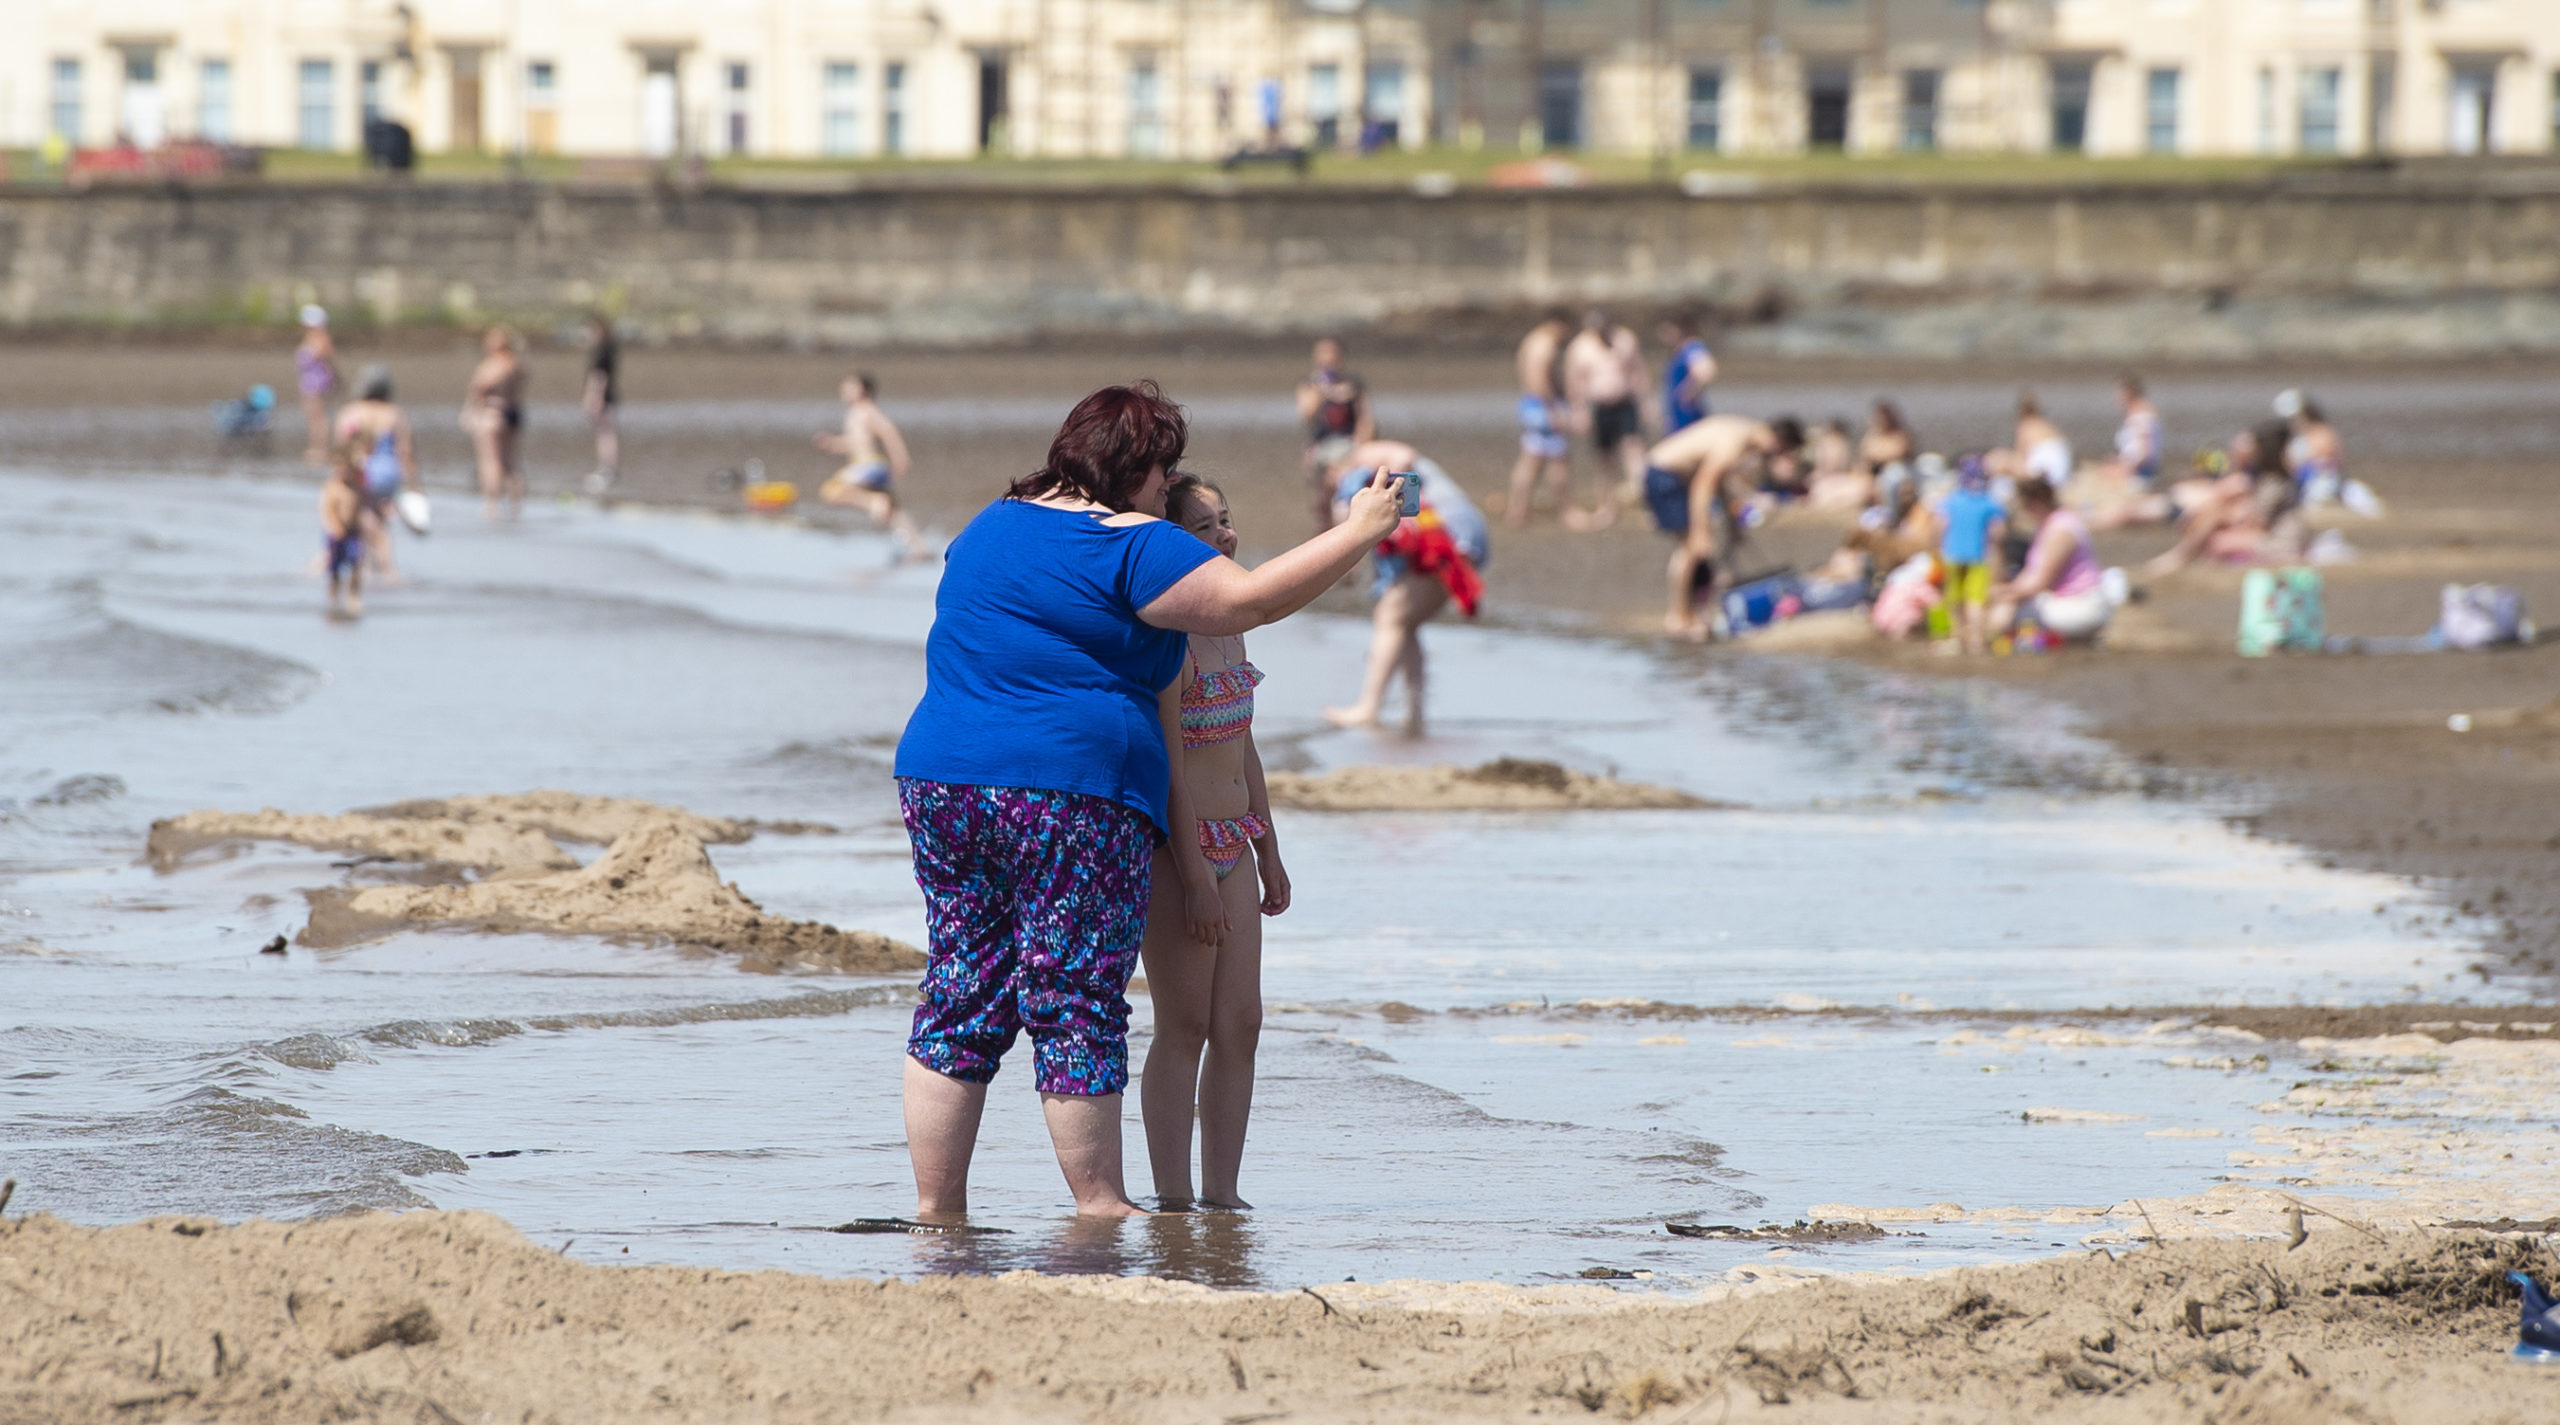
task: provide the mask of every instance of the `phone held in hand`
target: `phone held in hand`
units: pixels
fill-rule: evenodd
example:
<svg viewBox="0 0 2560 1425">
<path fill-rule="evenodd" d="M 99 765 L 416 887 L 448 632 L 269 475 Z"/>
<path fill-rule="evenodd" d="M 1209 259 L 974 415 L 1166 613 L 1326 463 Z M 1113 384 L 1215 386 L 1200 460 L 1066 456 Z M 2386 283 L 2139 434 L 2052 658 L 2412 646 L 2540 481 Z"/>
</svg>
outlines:
<svg viewBox="0 0 2560 1425">
<path fill-rule="evenodd" d="M 1421 481 L 1417 472 L 1394 472 L 1399 496 L 1399 515 L 1404 518 L 1417 517 L 1421 512 Z"/>
</svg>

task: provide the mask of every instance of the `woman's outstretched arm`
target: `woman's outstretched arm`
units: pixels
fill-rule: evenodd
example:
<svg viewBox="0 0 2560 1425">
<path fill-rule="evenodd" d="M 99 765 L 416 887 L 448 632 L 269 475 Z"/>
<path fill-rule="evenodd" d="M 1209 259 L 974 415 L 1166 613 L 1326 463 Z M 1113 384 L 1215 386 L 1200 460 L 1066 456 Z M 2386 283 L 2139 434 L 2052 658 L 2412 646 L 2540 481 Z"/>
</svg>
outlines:
<svg viewBox="0 0 2560 1425">
<path fill-rule="evenodd" d="M 1398 493 L 1391 472 L 1381 470 L 1352 496 L 1341 524 L 1251 570 L 1223 557 L 1206 562 L 1138 612 L 1149 625 L 1191 633 L 1218 636 L 1240 634 L 1284 618 L 1306 606 L 1341 579 L 1374 544 L 1392 532 L 1398 523 Z"/>
</svg>

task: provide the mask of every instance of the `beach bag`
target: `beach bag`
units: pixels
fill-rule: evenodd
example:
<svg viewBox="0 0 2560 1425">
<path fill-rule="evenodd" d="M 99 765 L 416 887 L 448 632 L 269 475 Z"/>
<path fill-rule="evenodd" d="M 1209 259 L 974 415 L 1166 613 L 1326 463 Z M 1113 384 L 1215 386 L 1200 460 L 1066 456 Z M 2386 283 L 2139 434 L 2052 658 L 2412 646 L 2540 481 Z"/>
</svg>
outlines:
<svg viewBox="0 0 2560 1425">
<path fill-rule="evenodd" d="M 2280 651 L 2320 651 L 2326 646 L 2322 574 L 2313 568 L 2299 567 L 2274 570 L 2257 569 L 2247 572 L 2242 587 L 2237 646 L 2239 654 L 2256 658 Z"/>
<path fill-rule="evenodd" d="M 1737 634 L 1766 626 L 1804 610 L 1802 581 L 1795 574 L 1779 574 L 1737 586 L 1724 593 L 1721 607 L 1727 632 Z"/>
<path fill-rule="evenodd" d="M 2457 649 L 2479 649 L 2521 641 L 2527 626 L 2521 594 L 2513 588 L 2486 584 L 2466 585 L 2447 584 L 2442 591 L 2438 631 L 2446 646 Z"/>
</svg>

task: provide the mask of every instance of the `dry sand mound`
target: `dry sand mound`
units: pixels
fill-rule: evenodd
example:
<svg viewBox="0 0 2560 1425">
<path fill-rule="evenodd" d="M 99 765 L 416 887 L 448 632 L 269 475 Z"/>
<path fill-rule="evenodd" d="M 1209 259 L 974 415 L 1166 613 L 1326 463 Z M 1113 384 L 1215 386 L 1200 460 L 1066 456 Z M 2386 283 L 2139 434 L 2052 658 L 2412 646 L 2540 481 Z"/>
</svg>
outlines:
<svg viewBox="0 0 2560 1425">
<path fill-rule="evenodd" d="M 766 965 L 800 964 L 860 973 L 892 973 L 920 968 L 924 957 L 910 946 L 877 934 L 771 916 L 716 874 L 705 844 L 742 842 L 753 833 L 746 824 L 653 803 L 546 790 L 520 794 L 407 801 L 340 816 L 199 811 L 153 824 L 148 853 L 163 870 L 204 846 L 240 840 L 278 840 L 441 868 L 478 871 L 482 878 L 469 883 L 332 889 L 312 892 L 313 916 L 298 938 L 317 947 L 348 944 L 411 925 L 458 925 L 496 931 L 633 937 L 727 951 Z M 609 845 L 606 853 L 584 868 L 552 838 Z"/>
<path fill-rule="evenodd" d="M 362 810 L 357 814 L 380 817 L 448 821 L 469 825 L 490 824 L 534 829 L 558 840 L 607 846 L 640 825 L 668 821 L 705 844 L 736 844 L 750 839 L 751 828 L 735 820 L 703 816 L 681 808 L 634 799 L 589 796 L 553 788 L 522 793 L 411 800 Z"/>
<path fill-rule="evenodd" d="M 200 810 L 153 823 L 146 850 L 154 866 L 165 870 L 202 848 L 238 841 L 273 840 L 400 861 L 471 869 L 493 874 L 524 874 L 575 868 L 577 861 L 540 830 L 522 825 L 358 813 L 335 816 L 286 813 L 269 807 L 253 814 Z"/>
<path fill-rule="evenodd" d="M 768 962 L 811 965 L 857 973 L 887 973 L 921 968 L 925 959 L 914 948 L 875 933 L 771 916 L 717 875 L 702 842 L 673 821 L 647 821 L 625 833 L 596 861 L 581 869 L 444 886 L 395 885 L 314 892 L 312 918 L 299 937 L 307 945 L 343 944 L 409 925 L 456 925 L 496 931 L 625 936 L 700 946 Z"/>
<path fill-rule="evenodd" d="M 100 1230 L 39 1216 L 0 1229 L 0 1420 L 91 1421 L 1062 1419 L 1089 1421 L 1563 1419 L 2158 1422 L 2519 1422 L 2547 1415 L 2550 1381 L 2502 1359 L 2515 1319 L 2506 1268 L 2541 1265 L 2529 1243 L 2473 1233 L 2387 1236 L 2317 1230 L 2297 1252 L 2274 1242 L 2199 1242 L 1914 1278 L 1824 1278 L 1711 1288 L 1704 1301 L 1673 1303 L 1596 1288 L 1341 1284 L 1266 1296 L 1139 1280 L 943 1277 L 909 1284 L 665 1267 L 592 1268 L 538 1247 L 485 1214 L 421 1213 L 233 1226 L 165 1219 Z M 1121 1232 L 1181 1237 L 1218 1228 L 1217 1220 L 1179 1217 L 1128 1223 Z"/>
<path fill-rule="evenodd" d="M 1405 767 L 1351 766 L 1319 776 L 1282 772 L 1269 773 L 1267 783 L 1272 805 L 1305 810 L 1338 811 L 1704 809 L 1722 806 L 1671 789 L 1582 774 L 1550 761 L 1504 758 L 1466 769 L 1441 764 Z"/>
</svg>

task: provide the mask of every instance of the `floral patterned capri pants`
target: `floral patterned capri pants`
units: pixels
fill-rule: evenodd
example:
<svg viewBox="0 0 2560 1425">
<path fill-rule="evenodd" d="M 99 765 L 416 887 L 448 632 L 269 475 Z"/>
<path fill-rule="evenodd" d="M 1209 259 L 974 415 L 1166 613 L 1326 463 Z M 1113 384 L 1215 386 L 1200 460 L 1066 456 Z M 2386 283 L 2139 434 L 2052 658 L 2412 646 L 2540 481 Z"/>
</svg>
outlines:
<svg viewBox="0 0 2560 1425">
<path fill-rule="evenodd" d="M 1040 1092 L 1094 1097 L 1121 1092 L 1128 1080 L 1126 986 L 1139 956 L 1149 897 L 1149 865 L 1158 836 L 1148 816 L 1118 802 L 1076 793 L 900 779 L 900 801 L 928 919 L 929 957 L 908 1044 L 908 1055 L 939 1074 L 969 1083 L 988 1083 L 1021 1030 L 1033 1038 L 1036 1087 Z"/>
</svg>

